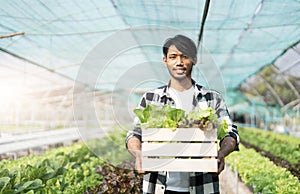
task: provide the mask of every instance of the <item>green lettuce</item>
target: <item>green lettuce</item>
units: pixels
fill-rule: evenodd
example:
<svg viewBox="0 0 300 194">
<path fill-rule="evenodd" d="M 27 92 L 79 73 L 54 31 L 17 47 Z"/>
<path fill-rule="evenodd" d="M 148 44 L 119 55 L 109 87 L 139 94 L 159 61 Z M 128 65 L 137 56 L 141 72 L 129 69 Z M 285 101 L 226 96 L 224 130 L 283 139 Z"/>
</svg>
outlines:
<svg viewBox="0 0 300 194">
<path fill-rule="evenodd" d="M 137 108 L 133 110 L 135 114 L 139 119 L 141 123 L 141 127 L 145 129 L 148 128 L 169 128 L 174 131 L 179 127 L 183 128 L 194 127 L 199 127 L 199 123 L 202 122 L 205 128 L 210 122 L 217 128 L 218 138 L 220 139 L 225 136 L 228 132 L 228 124 L 224 119 L 221 123 L 218 121 L 218 117 L 215 110 L 210 107 L 206 109 L 193 110 L 187 114 L 186 114 L 184 110 L 171 107 L 170 105 L 159 106 L 151 104 L 149 104 L 143 109 L 139 109 Z"/>
<path fill-rule="evenodd" d="M 178 126 L 178 122 L 183 119 L 184 119 L 185 114 L 184 110 L 179 109 L 171 107 L 170 105 L 159 106 L 151 104 L 149 104 L 143 109 L 139 109 L 137 108 L 133 110 L 135 114 L 139 119 L 142 125 L 142 128 L 169 128 L 173 130 L 175 130 Z"/>
</svg>

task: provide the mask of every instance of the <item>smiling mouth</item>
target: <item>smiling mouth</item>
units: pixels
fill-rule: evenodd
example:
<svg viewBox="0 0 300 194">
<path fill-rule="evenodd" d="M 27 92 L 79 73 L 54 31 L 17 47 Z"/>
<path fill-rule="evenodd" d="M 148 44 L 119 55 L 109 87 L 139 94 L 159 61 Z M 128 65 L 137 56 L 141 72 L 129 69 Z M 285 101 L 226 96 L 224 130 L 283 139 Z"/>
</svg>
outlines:
<svg viewBox="0 0 300 194">
<path fill-rule="evenodd" d="M 184 74 L 186 70 L 185 68 L 182 68 L 178 69 L 174 69 L 177 74 Z"/>
</svg>

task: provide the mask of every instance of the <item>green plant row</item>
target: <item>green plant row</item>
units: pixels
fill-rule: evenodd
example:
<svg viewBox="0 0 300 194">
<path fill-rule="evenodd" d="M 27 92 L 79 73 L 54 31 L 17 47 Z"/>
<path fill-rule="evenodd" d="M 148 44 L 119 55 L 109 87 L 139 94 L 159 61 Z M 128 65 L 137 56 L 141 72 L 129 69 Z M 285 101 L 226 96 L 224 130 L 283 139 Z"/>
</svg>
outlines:
<svg viewBox="0 0 300 194">
<path fill-rule="evenodd" d="M 131 158 L 131 156 L 126 149 L 125 144 L 125 139 L 127 132 L 128 131 L 124 131 L 116 130 L 112 132 L 107 134 L 106 138 L 100 140 L 92 140 L 88 142 L 87 141 L 87 145 L 93 153 L 102 159 L 106 161 L 109 161 L 110 164 L 115 165 L 121 164 L 123 161 Z"/>
<path fill-rule="evenodd" d="M 292 136 L 286 134 L 278 133 L 270 131 L 263 130 L 258 128 L 241 128 L 245 131 L 249 133 L 249 132 L 266 137 L 266 138 L 270 138 L 277 141 L 282 142 L 283 142 L 294 145 L 299 145 L 300 143 L 300 138 Z"/>
<path fill-rule="evenodd" d="M 37 156 L 37 155 L 21 158 L 19 160 L 11 161 L 7 160 L 1 162 L 0 181 L 0 193 L 11 193 L 9 194 L 18 193 L 83 193 L 88 188 L 93 186 L 103 179 L 102 177 L 96 173 L 96 168 L 101 162 L 98 157 L 93 156 L 85 146 L 81 145 L 77 145 L 62 149 L 62 148 L 49 152 L 42 156 Z"/>
<path fill-rule="evenodd" d="M 262 156 L 253 149 L 246 149 L 244 146 L 240 145 L 240 151 L 231 153 L 226 159 L 226 163 L 229 164 L 230 168 L 237 171 L 241 177 L 242 181 L 248 185 L 254 187 L 254 193 L 260 193 L 264 194 L 268 193 L 283 193 L 296 194 L 300 193 L 300 184 L 298 179 L 294 176 L 287 170 L 283 168 L 277 166 L 267 158 Z"/>
<path fill-rule="evenodd" d="M 0 193 L 6 194 L 21 193 L 68 193 L 72 194 L 83 193 L 90 188 L 100 184 L 102 180 L 102 176 L 96 173 L 96 169 L 100 166 L 107 162 L 102 158 L 109 159 L 115 163 L 122 161 L 128 157 L 127 152 L 124 147 L 125 152 L 124 153 L 120 152 L 121 147 L 117 142 L 112 142 L 122 140 L 122 148 L 124 145 L 124 133 L 111 133 L 109 137 L 88 142 L 88 146 L 82 143 L 76 143 L 71 146 L 58 148 L 49 150 L 41 156 L 33 155 L 15 160 L 4 160 L 0 162 Z M 119 147 L 120 149 L 115 149 Z"/>
<path fill-rule="evenodd" d="M 292 164 L 296 164 L 300 162 L 300 138 L 298 138 L 282 134 L 275 133 L 268 131 L 264 131 L 260 129 L 248 128 L 242 128 L 239 130 L 240 138 L 243 140 L 251 144 L 259 147 L 264 150 L 273 154 L 274 156 L 282 158 L 288 161 Z"/>
</svg>

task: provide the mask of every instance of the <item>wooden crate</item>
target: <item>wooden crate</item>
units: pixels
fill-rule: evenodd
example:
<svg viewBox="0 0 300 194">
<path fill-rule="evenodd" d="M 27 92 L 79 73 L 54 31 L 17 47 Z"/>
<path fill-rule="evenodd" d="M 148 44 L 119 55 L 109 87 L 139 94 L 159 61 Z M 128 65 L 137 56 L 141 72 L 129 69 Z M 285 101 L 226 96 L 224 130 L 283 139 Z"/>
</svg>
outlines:
<svg viewBox="0 0 300 194">
<path fill-rule="evenodd" d="M 216 129 L 204 132 L 198 128 L 177 128 L 175 132 L 168 128 L 150 128 L 148 129 L 143 129 L 142 136 L 142 169 L 146 171 L 156 171 L 201 172 L 217 172 L 218 165 L 217 162 L 217 133 Z"/>
</svg>

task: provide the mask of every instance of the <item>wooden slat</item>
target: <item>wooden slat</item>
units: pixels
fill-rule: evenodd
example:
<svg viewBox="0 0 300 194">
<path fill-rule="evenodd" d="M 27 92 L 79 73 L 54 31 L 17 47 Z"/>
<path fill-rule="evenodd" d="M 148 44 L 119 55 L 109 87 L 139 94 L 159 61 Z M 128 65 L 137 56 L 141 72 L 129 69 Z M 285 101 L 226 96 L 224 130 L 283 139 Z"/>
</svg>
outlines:
<svg viewBox="0 0 300 194">
<path fill-rule="evenodd" d="M 196 172 L 217 172 L 218 165 L 217 164 L 217 159 L 213 158 L 209 159 L 158 159 L 148 158 L 144 157 L 143 160 L 142 165 L 142 169 L 146 171 L 165 171 Z"/>
<path fill-rule="evenodd" d="M 143 156 L 217 156 L 217 143 L 215 142 L 211 142 L 209 143 L 142 143 L 142 152 Z"/>
<path fill-rule="evenodd" d="M 198 128 L 177 128 L 174 132 L 170 129 L 166 128 L 150 128 L 146 129 L 143 129 L 142 136 L 142 141 L 217 141 L 217 134 L 216 129 L 209 131 L 204 132 Z"/>
<path fill-rule="evenodd" d="M 204 132 L 198 128 L 178 128 L 174 131 L 167 128 L 151 128 L 147 129 L 143 129 L 142 134 L 142 169 L 146 171 L 169 171 L 192 172 L 217 172 L 217 130 L 215 129 Z M 203 157 L 214 156 L 211 158 L 193 158 L 189 159 L 185 158 L 175 158 L 175 156 L 186 157 Z M 150 156 L 156 156 L 159 158 L 154 158 Z"/>
</svg>

